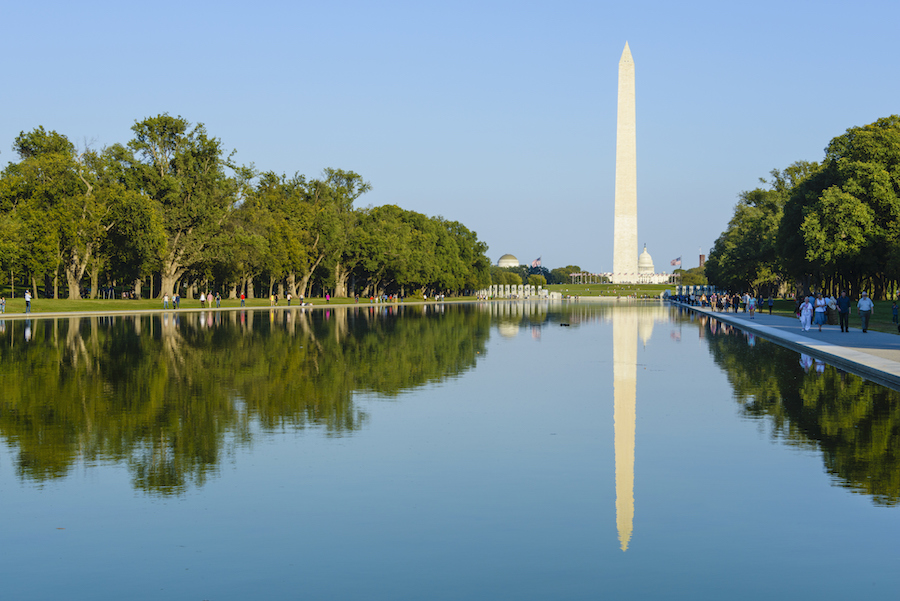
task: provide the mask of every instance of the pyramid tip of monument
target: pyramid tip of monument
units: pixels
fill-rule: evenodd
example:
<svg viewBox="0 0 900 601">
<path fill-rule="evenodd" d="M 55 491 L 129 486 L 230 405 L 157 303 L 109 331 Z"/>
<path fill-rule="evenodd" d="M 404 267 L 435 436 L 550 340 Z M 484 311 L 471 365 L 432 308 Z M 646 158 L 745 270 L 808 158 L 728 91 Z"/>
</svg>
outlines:
<svg viewBox="0 0 900 601">
<path fill-rule="evenodd" d="M 630 48 L 628 42 L 626 41 L 623 51 L 622 55 L 622 59 L 630 59 L 632 55 L 631 54 Z"/>
</svg>

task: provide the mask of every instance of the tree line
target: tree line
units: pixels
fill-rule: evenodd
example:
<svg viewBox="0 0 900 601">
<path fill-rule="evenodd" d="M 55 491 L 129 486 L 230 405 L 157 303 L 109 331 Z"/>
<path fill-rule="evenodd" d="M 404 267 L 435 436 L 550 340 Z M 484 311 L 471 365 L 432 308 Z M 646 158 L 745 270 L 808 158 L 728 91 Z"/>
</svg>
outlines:
<svg viewBox="0 0 900 601">
<path fill-rule="evenodd" d="M 717 239 L 704 268 L 710 283 L 729 289 L 768 292 L 786 291 L 792 287 L 800 291 L 847 289 L 854 298 L 864 288 L 877 298 L 894 297 L 900 282 L 900 116 L 893 115 L 863 126 L 849 128 L 844 135 L 833 138 L 825 149 L 825 158 L 820 162 L 797 161 L 783 170 L 772 170 L 770 180 L 761 179 L 762 186 L 742 193 L 727 228 Z"/>
<path fill-rule="evenodd" d="M 141 295 L 143 285 L 149 285 L 149 296 L 179 293 L 189 298 L 201 290 L 214 290 L 228 297 L 280 294 L 349 296 L 353 295 L 463 293 L 490 284 L 490 262 L 485 255 L 488 246 L 461 223 L 389 206 L 354 208 L 354 202 L 372 186 L 355 172 L 326 168 L 319 179 L 284 175 L 235 164 L 218 139 L 209 135 L 203 125 L 165 114 L 135 122 L 131 141 L 97 150 L 77 150 L 65 135 L 39 127 L 19 134 L 12 148 L 20 160 L 9 163 L 0 175 L 0 284 L 27 286 L 47 297 L 94 298 L 102 286 L 118 286 Z"/>
<path fill-rule="evenodd" d="M 583 271 L 579 266 L 571 265 L 550 270 L 540 265 L 536 266 L 522 265 L 511 267 L 500 267 L 495 265 L 490 267 L 491 284 L 527 285 L 541 286 L 570 283 L 570 273 L 579 273 Z"/>
</svg>

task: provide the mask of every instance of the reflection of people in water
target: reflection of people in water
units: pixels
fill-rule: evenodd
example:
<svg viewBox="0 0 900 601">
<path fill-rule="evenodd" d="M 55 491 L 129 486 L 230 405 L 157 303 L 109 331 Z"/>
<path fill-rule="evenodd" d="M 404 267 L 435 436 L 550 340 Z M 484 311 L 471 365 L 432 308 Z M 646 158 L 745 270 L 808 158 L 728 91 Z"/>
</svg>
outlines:
<svg viewBox="0 0 900 601">
<path fill-rule="evenodd" d="M 800 354 L 800 364 L 804 371 L 808 373 L 813 364 L 813 361 L 811 357 L 805 354 Z"/>
<path fill-rule="evenodd" d="M 825 367 L 825 363 L 820 359 L 816 358 L 815 361 L 815 370 L 817 375 L 821 376 L 824 372 Z"/>
</svg>

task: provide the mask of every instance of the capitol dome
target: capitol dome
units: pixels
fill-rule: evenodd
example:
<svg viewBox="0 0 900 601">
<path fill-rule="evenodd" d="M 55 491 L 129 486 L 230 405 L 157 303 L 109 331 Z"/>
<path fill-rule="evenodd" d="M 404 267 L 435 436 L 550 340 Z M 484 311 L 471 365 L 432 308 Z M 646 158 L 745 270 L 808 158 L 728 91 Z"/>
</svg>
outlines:
<svg viewBox="0 0 900 601">
<path fill-rule="evenodd" d="M 648 252 L 645 243 L 643 252 L 640 255 L 638 261 L 638 274 L 653 274 L 655 270 L 654 269 L 652 258 Z"/>
<path fill-rule="evenodd" d="M 518 267 L 520 264 L 518 259 L 514 255 L 510 254 L 504 254 L 498 261 L 497 265 L 500 267 Z"/>
</svg>

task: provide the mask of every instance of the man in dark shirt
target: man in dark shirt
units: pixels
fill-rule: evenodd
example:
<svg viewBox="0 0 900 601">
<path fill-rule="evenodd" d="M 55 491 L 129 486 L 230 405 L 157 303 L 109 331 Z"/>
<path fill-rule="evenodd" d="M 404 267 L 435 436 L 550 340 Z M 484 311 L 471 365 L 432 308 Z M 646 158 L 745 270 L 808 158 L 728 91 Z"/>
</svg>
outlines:
<svg viewBox="0 0 900 601">
<path fill-rule="evenodd" d="M 841 332 L 849 332 L 850 299 L 844 289 L 836 301 L 838 309 Z"/>
</svg>

